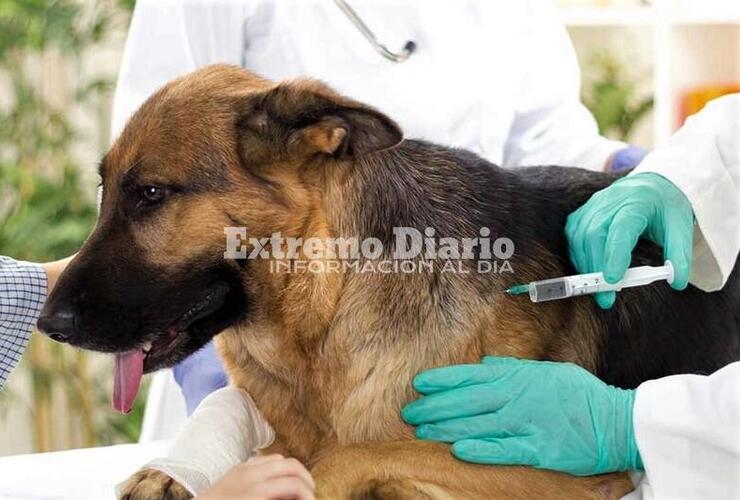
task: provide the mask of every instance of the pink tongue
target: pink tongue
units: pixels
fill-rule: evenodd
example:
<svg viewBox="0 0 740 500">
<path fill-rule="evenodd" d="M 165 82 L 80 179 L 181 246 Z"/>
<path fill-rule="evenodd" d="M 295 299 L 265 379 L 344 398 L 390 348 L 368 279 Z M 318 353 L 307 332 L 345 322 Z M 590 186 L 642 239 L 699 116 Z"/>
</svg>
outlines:
<svg viewBox="0 0 740 500">
<path fill-rule="evenodd" d="M 112 403 L 114 409 L 121 413 L 128 413 L 132 410 L 133 403 L 138 391 L 143 373 L 144 352 L 140 350 L 136 350 L 123 353 L 117 354 L 115 358 L 114 385 Z"/>
</svg>

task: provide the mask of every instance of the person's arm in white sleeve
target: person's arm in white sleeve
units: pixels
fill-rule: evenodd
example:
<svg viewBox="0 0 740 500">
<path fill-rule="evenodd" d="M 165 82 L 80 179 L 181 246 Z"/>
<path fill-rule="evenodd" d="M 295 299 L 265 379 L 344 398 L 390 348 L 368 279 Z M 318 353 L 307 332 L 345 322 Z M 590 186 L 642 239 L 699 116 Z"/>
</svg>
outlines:
<svg viewBox="0 0 740 500">
<path fill-rule="evenodd" d="M 678 375 L 644 383 L 637 388 L 633 416 L 636 441 L 647 473 L 647 483 L 640 485 L 642 498 L 740 498 L 740 363 L 734 363 L 709 376 Z M 693 208 L 698 228 L 695 232 L 691 281 L 705 290 L 716 290 L 724 285 L 736 263 L 740 246 L 740 93 L 711 101 L 701 112 L 694 116 L 668 141 L 644 160 L 634 173 L 651 172 L 664 176 L 677 186 L 688 198 Z"/>
<path fill-rule="evenodd" d="M 600 136 L 595 119 L 580 100 L 580 72 L 577 59 L 570 39 L 554 8 L 549 1 L 534 0 L 527 3 L 525 10 L 526 23 L 522 23 L 520 36 L 514 41 L 521 66 L 515 118 L 505 145 L 503 166 L 508 167 L 535 165 L 555 165 L 574 166 L 600 171 L 606 169 L 613 154 L 626 147 L 625 143 L 608 139 Z"/>
<path fill-rule="evenodd" d="M 740 363 L 733 363 L 709 376 L 691 375 L 678 375 L 644 383 L 637 388 L 633 415 L 635 436 L 649 484 L 643 486 L 642 498 L 671 499 L 729 499 L 740 498 Z"/>
<path fill-rule="evenodd" d="M 684 126 L 664 144 L 646 157 L 631 175 L 647 172 L 656 173 L 668 179 L 684 193 L 691 203 L 697 224 L 694 239 L 691 278 L 689 282 L 706 291 L 719 290 L 727 279 L 735 265 L 740 247 L 740 94 L 733 94 L 712 101 L 699 113 L 689 118 Z"/>
<path fill-rule="evenodd" d="M 256 451 L 268 447 L 275 439 L 274 431 L 262 416 L 249 395 L 243 390 L 233 387 L 226 387 L 209 394 L 199 405 L 180 430 L 170 446 L 166 457 L 158 458 L 143 466 L 143 469 L 153 469 L 166 473 L 194 495 L 198 495 L 213 485 L 232 468 L 253 456 Z M 122 483 L 117 488 L 119 495 L 126 486 Z"/>
</svg>

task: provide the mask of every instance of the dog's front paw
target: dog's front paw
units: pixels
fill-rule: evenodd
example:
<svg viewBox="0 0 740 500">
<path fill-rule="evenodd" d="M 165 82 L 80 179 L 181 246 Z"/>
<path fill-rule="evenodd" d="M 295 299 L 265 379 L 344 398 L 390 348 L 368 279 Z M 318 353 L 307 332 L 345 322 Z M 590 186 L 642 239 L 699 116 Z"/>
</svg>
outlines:
<svg viewBox="0 0 740 500">
<path fill-rule="evenodd" d="M 188 500 L 193 497 L 188 490 L 165 473 L 152 469 L 142 469 L 129 478 L 120 488 L 119 497 L 120 500 Z"/>
</svg>

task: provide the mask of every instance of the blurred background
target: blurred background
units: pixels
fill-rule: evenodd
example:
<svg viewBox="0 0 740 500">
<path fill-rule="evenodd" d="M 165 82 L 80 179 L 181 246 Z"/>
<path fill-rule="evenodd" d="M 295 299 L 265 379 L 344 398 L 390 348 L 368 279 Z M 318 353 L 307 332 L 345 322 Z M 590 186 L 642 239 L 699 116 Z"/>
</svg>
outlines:
<svg viewBox="0 0 740 500">
<path fill-rule="evenodd" d="M 111 100 L 118 65 L 133 2 L 113 0 L 96 1 L 70 0 L 0 0 L 0 254 L 38 262 L 56 260 L 76 251 L 93 226 L 96 217 L 97 163 L 108 146 Z M 64 348 L 35 334 L 21 363 L 0 394 L 0 455 L 45 451 L 137 440 L 141 419 L 141 404 L 128 419 L 110 411 L 111 378 L 110 359 Z"/>
<path fill-rule="evenodd" d="M 110 115 L 115 77 L 134 0 L 0 0 L 0 254 L 33 261 L 55 260 L 73 254 L 92 228 L 96 215 L 97 162 L 110 144 Z M 649 149 L 672 133 L 686 117 L 701 108 L 706 101 L 725 93 L 740 91 L 740 6 L 736 0 L 557 0 L 557 5 L 574 43 L 583 73 L 582 99 L 595 115 L 602 133 Z M 21 364 L 0 393 L 0 456 L 136 441 L 140 431 L 146 389 L 141 391 L 133 413 L 125 417 L 110 411 L 111 359 L 61 347 L 36 334 Z"/>
</svg>

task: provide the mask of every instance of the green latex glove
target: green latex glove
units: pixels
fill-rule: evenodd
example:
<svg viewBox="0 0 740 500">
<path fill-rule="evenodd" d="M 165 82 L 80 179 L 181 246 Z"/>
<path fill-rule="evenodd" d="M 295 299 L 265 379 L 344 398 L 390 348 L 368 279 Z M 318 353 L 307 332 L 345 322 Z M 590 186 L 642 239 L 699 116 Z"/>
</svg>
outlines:
<svg viewBox="0 0 740 500">
<path fill-rule="evenodd" d="M 658 174 L 643 173 L 621 178 L 610 186 L 594 194 L 584 205 L 569 216 L 566 225 L 566 233 L 569 243 L 571 260 L 579 273 L 603 272 L 607 283 L 615 283 L 621 280 L 630 264 L 632 251 L 641 236 L 652 241 L 664 249 L 664 259 L 672 262 L 675 275 L 672 287 L 677 290 L 684 290 L 688 283 L 691 264 L 694 220 L 692 208 L 688 199 L 673 183 Z M 599 307 L 607 309 L 613 305 L 616 297 L 615 292 L 604 292 L 594 295 Z"/>
<path fill-rule="evenodd" d="M 454 443 L 451 452 L 460 459 L 474 463 L 527 465 L 579 475 L 587 475 L 644 468 L 634 438 L 632 418 L 635 392 L 609 386 L 587 371 L 573 364 L 523 360 L 513 358 L 485 357 L 481 364 L 457 365 L 425 371 L 416 376 L 413 383 L 416 390 L 425 396 L 405 406 L 401 415 L 408 424 L 417 425 L 416 434 L 417 438 Z"/>
</svg>

